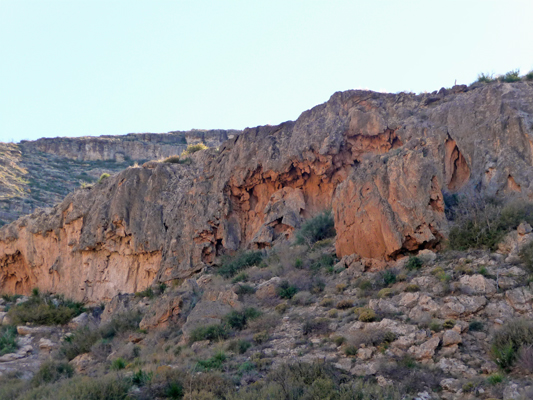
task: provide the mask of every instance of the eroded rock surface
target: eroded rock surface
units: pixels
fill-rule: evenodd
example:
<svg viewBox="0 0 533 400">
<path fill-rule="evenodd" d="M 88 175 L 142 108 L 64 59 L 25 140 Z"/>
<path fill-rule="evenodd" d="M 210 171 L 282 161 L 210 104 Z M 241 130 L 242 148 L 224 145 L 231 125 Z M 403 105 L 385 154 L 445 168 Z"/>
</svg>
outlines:
<svg viewBox="0 0 533 400">
<path fill-rule="evenodd" d="M 463 92 L 438 95 L 385 94 L 366 91 L 348 91 L 334 94 L 329 101 L 303 113 L 297 120 L 278 125 L 252 128 L 225 142 L 218 151 L 208 150 L 193 154 L 191 165 L 148 163 L 138 168 L 130 168 L 89 189 L 78 190 L 53 209 L 36 213 L 18 220 L 0 230 L 0 287 L 7 293 L 26 293 L 34 287 L 90 302 L 110 299 L 117 294 L 142 290 L 153 282 L 185 278 L 213 262 L 216 256 L 248 247 L 265 248 L 291 235 L 304 219 L 332 206 L 337 230 L 337 253 L 339 257 L 355 253 L 366 258 L 391 259 L 408 252 L 426 248 L 435 248 L 446 234 L 442 190 L 456 191 L 471 185 L 490 194 L 513 192 L 526 197 L 532 196 L 533 160 L 533 85 L 526 82 L 487 85 Z M 448 314 L 469 312 L 469 306 L 453 300 L 448 305 Z"/>
</svg>

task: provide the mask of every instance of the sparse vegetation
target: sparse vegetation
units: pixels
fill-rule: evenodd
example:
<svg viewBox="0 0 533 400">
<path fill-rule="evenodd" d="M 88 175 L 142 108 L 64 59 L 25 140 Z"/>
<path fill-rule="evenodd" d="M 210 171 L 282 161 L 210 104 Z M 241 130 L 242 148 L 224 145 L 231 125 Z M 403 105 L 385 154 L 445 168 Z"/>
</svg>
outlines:
<svg viewBox="0 0 533 400">
<path fill-rule="evenodd" d="M 298 292 L 298 288 L 296 286 L 292 285 L 287 281 L 282 281 L 278 287 L 277 289 L 277 293 L 280 298 L 286 299 L 290 299 Z"/>
<path fill-rule="evenodd" d="M 225 256 L 220 259 L 221 263 L 219 267 L 217 272 L 221 275 L 226 278 L 232 277 L 244 269 L 251 266 L 260 264 L 263 259 L 263 255 L 261 251 L 249 251 L 245 252 L 239 253 L 234 256 Z"/>
<path fill-rule="evenodd" d="M 417 270 L 421 269 L 423 266 L 423 261 L 418 257 L 411 256 L 406 264 L 405 268 L 411 271 L 416 270 Z"/>
<path fill-rule="evenodd" d="M 168 157 L 163 160 L 164 163 L 169 163 L 171 164 L 180 163 L 180 156 L 178 155 L 173 155 Z"/>
<path fill-rule="evenodd" d="M 103 181 L 110 177 L 110 174 L 108 173 L 102 173 L 97 182 L 99 184 L 103 183 Z"/>
<path fill-rule="evenodd" d="M 218 341 L 226 339 L 228 336 L 228 332 L 223 324 L 212 324 L 214 325 L 201 326 L 193 330 L 190 335 L 190 341 L 191 343 L 204 340 L 209 340 Z"/>
<path fill-rule="evenodd" d="M 508 83 L 516 82 L 521 80 L 520 75 L 520 70 L 518 69 L 507 72 L 501 78 L 502 81 Z"/>
<path fill-rule="evenodd" d="M 330 209 L 323 212 L 312 218 L 304 222 L 301 228 L 296 235 L 296 244 L 305 244 L 310 246 L 319 241 L 327 238 L 334 237 L 336 233 L 335 232 L 333 215 Z"/>
<path fill-rule="evenodd" d="M 490 83 L 495 81 L 494 77 L 493 79 L 493 74 L 490 74 L 480 73 L 477 78 L 477 82 L 486 83 Z"/>
<path fill-rule="evenodd" d="M 85 310 L 82 303 L 66 300 L 61 296 L 53 296 L 49 294 L 41 294 L 37 291 L 34 291 L 27 301 L 15 305 L 10 308 L 8 314 L 13 324 L 20 325 L 28 323 L 40 325 L 61 325 L 69 322 L 72 318 L 77 316 Z"/>
<path fill-rule="evenodd" d="M 188 145 L 186 150 L 183 151 L 180 157 L 182 158 L 190 156 L 190 155 L 199 151 L 208 149 L 208 148 L 205 144 L 201 143 L 196 143 L 198 144 L 192 144 Z"/>
<path fill-rule="evenodd" d="M 0 356 L 6 354 L 15 352 L 18 348 L 17 341 L 17 332 L 15 326 L 0 326 Z"/>
<path fill-rule="evenodd" d="M 452 250 L 465 250 L 471 248 L 484 248 L 493 249 L 511 229 L 516 229 L 521 222 L 533 223 L 533 204 L 521 201 L 511 201 L 504 203 L 500 200 L 484 197 L 476 193 L 472 193 L 458 197 L 448 208 L 447 213 L 453 224 L 449 236 L 449 245 Z"/>
<path fill-rule="evenodd" d="M 504 326 L 495 333 L 492 342 L 492 354 L 495 361 L 501 369 L 508 371 L 513 366 L 521 349 L 526 348 L 533 345 L 533 321 L 522 319 L 516 319 L 507 322 Z"/>
</svg>

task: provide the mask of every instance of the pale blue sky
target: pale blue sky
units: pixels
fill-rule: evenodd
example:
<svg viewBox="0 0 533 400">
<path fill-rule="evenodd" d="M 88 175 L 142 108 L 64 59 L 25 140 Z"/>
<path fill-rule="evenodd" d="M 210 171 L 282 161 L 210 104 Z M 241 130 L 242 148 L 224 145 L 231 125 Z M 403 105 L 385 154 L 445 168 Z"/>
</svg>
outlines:
<svg viewBox="0 0 533 400">
<path fill-rule="evenodd" d="M 242 0 L 183 1 L 5 0 L 0 0 L 0 142 L 45 137 L 93 135 L 217 128 L 235 128 L 278 123 L 298 117 L 301 112 L 327 100 L 335 91 L 362 88 L 392 92 L 405 91 L 424 92 L 459 83 L 471 83 L 480 72 L 503 73 L 519 67 L 524 74 L 533 68 L 533 0 L 386 1 L 294 0 L 274 1 Z"/>
</svg>

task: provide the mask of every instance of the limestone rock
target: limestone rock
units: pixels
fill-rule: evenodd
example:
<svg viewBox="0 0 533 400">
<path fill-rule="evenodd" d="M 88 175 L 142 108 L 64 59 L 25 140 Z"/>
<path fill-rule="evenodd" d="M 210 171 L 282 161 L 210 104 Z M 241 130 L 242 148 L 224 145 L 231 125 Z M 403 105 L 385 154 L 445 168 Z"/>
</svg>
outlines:
<svg viewBox="0 0 533 400">
<path fill-rule="evenodd" d="M 276 292 L 278 284 L 282 281 L 279 277 L 274 277 L 269 280 L 263 283 L 258 286 L 255 295 L 260 299 L 273 298 L 277 296 Z"/>
<path fill-rule="evenodd" d="M 50 339 L 42 338 L 39 341 L 39 349 L 42 351 L 46 352 L 50 352 L 56 347 L 57 347 L 55 343 L 53 343 Z"/>
<path fill-rule="evenodd" d="M 519 312 L 531 311 L 532 309 L 531 300 L 533 299 L 533 295 L 532 291 L 526 288 L 521 287 L 516 289 L 510 290 L 505 293 L 505 297 L 508 304 L 515 310 Z"/>
<path fill-rule="evenodd" d="M 446 330 L 443 335 L 442 340 L 443 347 L 444 346 L 448 346 L 457 344 L 462 343 L 462 339 L 460 334 L 453 330 Z"/>
<path fill-rule="evenodd" d="M 436 336 L 418 346 L 413 346 L 407 351 L 418 360 L 430 359 L 429 358 L 433 357 L 434 353 L 440 342 L 440 338 Z"/>
<path fill-rule="evenodd" d="M 79 315 L 71 320 L 68 325 L 71 329 L 77 329 L 86 326 L 89 322 L 89 315 L 85 312 Z"/>
<path fill-rule="evenodd" d="M 95 363 L 95 361 L 91 355 L 90 353 L 85 353 L 79 355 L 70 361 L 69 364 L 73 366 L 73 367 L 77 373 L 83 373 L 86 371 L 88 367 Z"/>
<path fill-rule="evenodd" d="M 444 214 L 444 205 L 441 191 L 442 183 L 439 179 L 441 175 L 433 162 L 426 158 L 421 151 L 412 151 L 404 150 L 393 156 L 384 157 L 384 162 L 366 163 L 361 165 L 337 188 L 333 201 L 335 212 L 335 225 L 337 230 L 336 249 L 339 256 L 357 253 L 363 257 L 378 258 L 389 258 L 403 249 L 411 251 L 423 246 L 436 245 L 443 236 L 446 224 Z M 402 198 L 402 202 L 390 200 Z"/>
<path fill-rule="evenodd" d="M 487 299 L 483 296 L 470 296 L 463 295 L 459 296 L 451 296 L 444 298 L 444 306 L 440 310 L 440 314 L 442 318 L 456 318 L 460 316 L 464 316 L 472 314 L 479 311 L 487 304 Z"/>
<path fill-rule="evenodd" d="M 461 276 L 460 281 L 460 285 L 467 290 L 470 290 L 472 294 L 481 294 L 490 295 L 496 293 L 496 287 L 494 281 L 487 279 L 481 275 L 477 274 L 475 275 L 465 275 Z"/>
</svg>

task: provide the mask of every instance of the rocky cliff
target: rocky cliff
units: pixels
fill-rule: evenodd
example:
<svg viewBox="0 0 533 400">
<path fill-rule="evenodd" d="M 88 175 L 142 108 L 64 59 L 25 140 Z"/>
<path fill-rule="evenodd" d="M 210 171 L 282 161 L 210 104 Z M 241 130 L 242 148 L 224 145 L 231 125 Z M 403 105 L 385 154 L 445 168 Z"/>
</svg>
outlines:
<svg viewBox="0 0 533 400">
<path fill-rule="evenodd" d="M 120 136 L 83 137 L 79 138 L 52 138 L 33 141 L 23 141 L 19 143 L 0 143 L 0 226 L 13 221 L 19 217 L 33 212 L 38 208 L 52 207 L 62 201 L 66 195 L 82 185 L 94 183 L 104 173 L 114 174 L 136 163 L 154 159 L 159 159 L 182 153 L 189 144 L 204 143 L 209 147 L 218 147 L 224 141 L 240 133 L 235 130 L 194 130 L 181 132 L 177 131 L 164 134 L 131 134 Z"/>
<path fill-rule="evenodd" d="M 128 169 L 91 188 L 77 190 L 50 211 L 42 211 L 22 218 L 0 230 L 0 287 L 4 292 L 26 293 L 34 287 L 90 302 L 111 299 L 115 294 L 141 290 L 155 281 L 168 281 L 189 276 L 214 262 L 216 256 L 243 248 L 266 248 L 290 236 L 303 220 L 331 207 L 335 217 L 337 258 L 356 253 L 363 257 L 384 260 L 394 259 L 420 249 L 437 248 L 447 232 L 443 192 L 457 192 L 469 186 L 492 195 L 517 193 L 526 198 L 533 196 L 533 84 L 525 82 L 453 87 L 430 94 L 385 94 L 366 91 L 336 92 L 329 101 L 303 113 L 297 121 L 248 129 L 215 149 L 194 153 L 190 165 L 149 162 L 140 167 Z"/>
<path fill-rule="evenodd" d="M 180 153 L 186 149 L 187 145 L 200 142 L 204 143 L 209 147 L 218 147 L 222 142 L 239 134 L 238 130 L 193 130 L 191 131 L 175 131 L 164 134 L 145 133 L 141 134 L 131 134 L 120 136 L 110 136 L 67 138 L 44 138 L 34 141 L 23 141 L 20 145 L 26 152 L 42 152 L 80 161 L 94 161 L 113 160 L 121 162 L 127 159 L 139 161 L 164 158 Z"/>
</svg>

